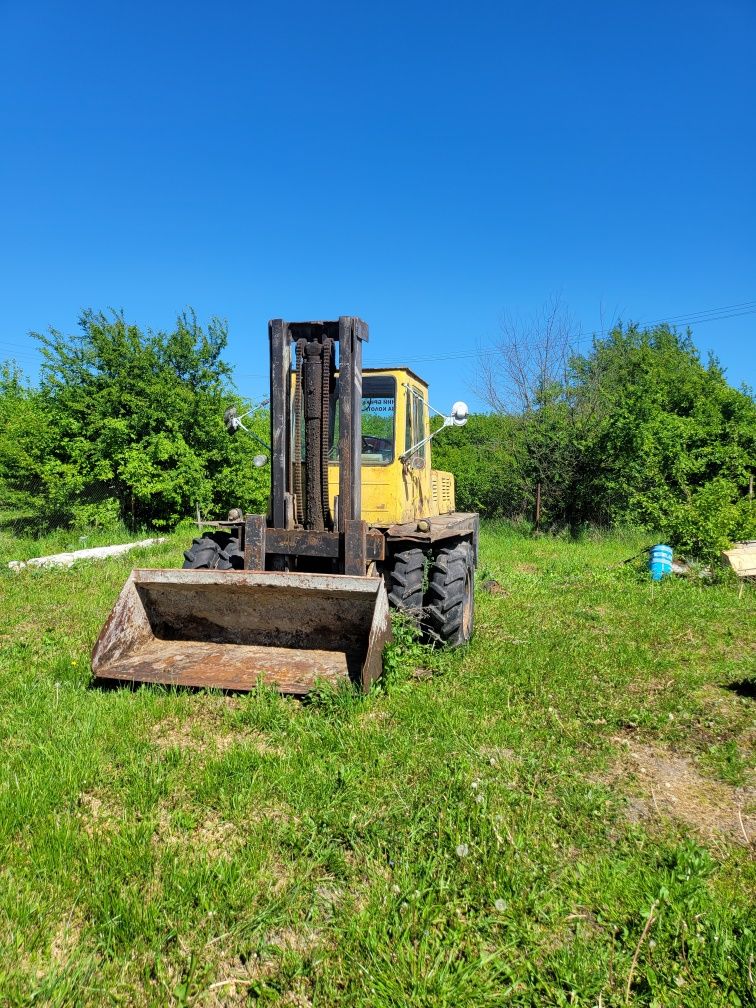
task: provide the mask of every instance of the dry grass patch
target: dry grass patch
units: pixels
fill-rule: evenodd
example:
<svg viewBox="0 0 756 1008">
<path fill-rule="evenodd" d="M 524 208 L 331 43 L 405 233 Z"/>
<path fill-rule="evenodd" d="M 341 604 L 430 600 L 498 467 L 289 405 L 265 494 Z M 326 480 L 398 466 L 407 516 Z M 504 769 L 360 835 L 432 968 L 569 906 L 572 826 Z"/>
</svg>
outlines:
<svg viewBox="0 0 756 1008">
<path fill-rule="evenodd" d="M 212 711 L 203 711 L 185 718 L 170 717 L 158 722 L 154 727 L 151 734 L 152 743 L 160 750 L 178 749 L 183 752 L 189 751 L 200 754 L 220 755 L 237 745 L 251 746 L 260 753 L 278 756 L 283 755 L 283 750 L 271 745 L 262 734 L 246 730 L 229 730 L 224 720 Z"/>
<path fill-rule="evenodd" d="M 506 765 L 517 761 L 517 754 L 510 748 L 494 746 L 483 746 L 479 751 L 482 758 L 492 766 Z"/>
<path fill-rule="evenodd" d="M 706 838 L 723 837 L 733 843 L 751 845 L 756 837 L 756 786 L 735 787 L 702 775 L 691 760 L 660 747 L 641 743 L 631 738 L 620 737 L 613 740 L 621 747 L 622 752 L 610 772 L 608 782 L 614 785 L 630 782 L 631 790 L 627 797 L 629 817 L 636 822 L 666 817 L 684 823 Z"/>
<path fill-rule="evenodd" d="M 78 806 L 76 817 L 83 831 L 87 836 L 92 837 L 98 831 L 109 831 L 117 829 L 123 822 L 125 818 L 125 812 L 122 806 L 113 800 L 113 796 L 103 791 L 89 791 L 81 793 L 78 797 Z"/>
<path fill-rule="evenodd" d="M 75 949 L 79 946 L 83 930 L 83 925 L 74 910 L 60 921 L 54 933 L 50 948 L 50 957 L 51 963 L 58 967 L 62 967 L 66 965 Z"/>
<path fill-rule="evenodd" d="M 280 971 L 282 955 L 292 953 L 305 958 L 312 955 L 320 946 L 320 934 L 313 929 L 298 930 L 292 927 L 286 927 L 266 934 L 259 950 L 248 956 L 237 955 L 219 959 L 213 971 L 217 979 L 210 983 L 197 997 L 195 1003 L 206 1008 L 222 1008 L 250 1004 L 250 989 L 275 978 Z M 276 1003 L 294 1008 L 310 1008 L 311 1002 L 306 981 L 300 977 L 295 979 L 293 989 L 281 994 L 280 998 Z"/>
<path fill-rule="evenodd" d="M 56 923 L 48 948 L 30 953 L 22 952 L 17 961 L 19 971 L 28 978 L 40 981 L 52 973 L 64 971 L 68 967 L 72 957 L 80 945 L 84 928 L 84 923 L 75 907 Z"/>
<path fill-rule="evenodd" d="M 223 858 L 230 859 L 243 843 L 245 838 L 237 825 L 225 820 L 214 812 L 204 812 L 202 818 L 195 818 L 191 812 L 168 808 L 164 803 L 158 807 L 152 844 L 162 849 L 169 846 L 189 848 L 193 852 L 200 852 L 211 858 Z"/>
</svg>

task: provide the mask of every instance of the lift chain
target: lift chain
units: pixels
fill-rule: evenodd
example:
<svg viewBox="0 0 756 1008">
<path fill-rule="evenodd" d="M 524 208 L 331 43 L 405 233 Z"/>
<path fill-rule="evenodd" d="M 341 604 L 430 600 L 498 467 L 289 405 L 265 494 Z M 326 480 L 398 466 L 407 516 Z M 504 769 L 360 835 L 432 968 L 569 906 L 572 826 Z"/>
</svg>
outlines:
<svg viewBox="0 0 756 1008">
<path fill-rule="evenodd" d="M 333 529 L 333 524 L 330 505 L 329 478 L 328 469 L 330 442 L 330 409 L 332 340 L 327 337 L 323 338 L 321 407 L 321 489 L 322 511 L 325 529 Z"/>
<path fill-rule="evenodd" d="M 293 466 L 293 483 L 296 506 L 296 520 L 299 525 L 303 525 L 304 521 L 302 471 L 302 412 L 303 390 L 303 370 L 306 340 L 298 339 L 296 345 L 296 358 L 297 364 L 294 403 L 294 441 L 292 462 Z"/>
</svg>

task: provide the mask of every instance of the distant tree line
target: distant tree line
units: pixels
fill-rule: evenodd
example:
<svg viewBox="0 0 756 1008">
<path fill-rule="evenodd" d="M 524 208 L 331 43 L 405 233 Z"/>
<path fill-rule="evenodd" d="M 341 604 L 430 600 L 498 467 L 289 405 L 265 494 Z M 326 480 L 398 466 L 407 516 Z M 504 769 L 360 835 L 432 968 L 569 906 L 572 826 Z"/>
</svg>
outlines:
<svg viewBox="0 0 756 1008">
<path fill-rule="evenodd" d="M 538 488 L 541 496 L 541 524 L 544 529 L 577 529 L 586 524 L 642 526 L 692 555 L 709 555 L 737 539 L 756 538 L 756 503 L 753 499 L 753 477 L 756 472 L 756 403 L 750 390 L 731 387 L 715 358 L 703 364 L 689 334 L 679 334 L 665 324 L 648 328 L 615 326 L 605 338 L 594 339 L 587 354 L 572 353 L 564 330 L 544 335 L 545 324 L 526 333 L 507 328 L 501 345 L 481 361 L 481 392 L 496 412 L 471 417 L 466 427 L 449 429 L 435 439 L 434 465 L 452 470 L 457 478 L 457 505 L 491 515 L 534 521 Z"/>
<path fill-rule="evenodd" d="M 707 555 L 736 539 L 756 538 L 756 506 L 749 491 L 756 468 L 756 403 L 750 390 L 730 387 L 716 359 L 703 363 L 690 338 L 662 324 L 648 329 L 619 325 L 581 354 L 574 351 L 565 317 L 556 303 L 529 326 L 505 324 L 499 345 L 480 359 L 480 390 L 492 412 L 472 416 L 465 427 L 447 429 L 433 441 L 433 464 L 456 474 L 458 508 L 534 523 L 540 494 L 539 524 L 544 530 L 577 529 L 587 524 L 643 526 L 690 554 Z M 234 390 L 231 368 L 222 360 L 227 341 L 226 325 L 217 319 L 202 327 L 191 311 L 181 315 L 168 333 L 139 329 L 119 313 L 88 312 L 73 337 L 54 330 L 37 337 L 44 357 L 39 382 L 31 387 L 11 362 L 0 367 L 0 510 L 43 526 L 100 527 L 116 523 L 167 528 L 196 512 L 218 518 L 233 506 L 258 512 L 267 508 L 270 467 L 256 468 L 251 461 L 268 439 L 268 414 L 260 408 L 243 421 L 260 441 L 241 433 L 229 438 L 222 413 L 233 404 L 242 412 L 250 408 Z"/>
</svg>

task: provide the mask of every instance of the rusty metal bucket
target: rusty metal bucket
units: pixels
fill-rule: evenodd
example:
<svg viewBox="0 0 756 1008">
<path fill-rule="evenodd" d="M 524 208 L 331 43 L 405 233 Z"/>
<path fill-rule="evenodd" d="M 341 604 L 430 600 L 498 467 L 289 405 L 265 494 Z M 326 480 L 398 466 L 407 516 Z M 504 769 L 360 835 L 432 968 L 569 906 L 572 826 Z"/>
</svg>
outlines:
<svg viewBox="0 0 756 1008">
<path fill-rule="evenodd" d="M 391 637 L 387 595 L 381 578 L 325 574 L 198 570 L 134 570 L 125 584 L 92 652 L 92 667 L 96 682 L 152 683 L 249 691 L 262 681 L 286 694 L 305 695 L 318 681 L 335 685 L 352 681 L 365 688 L 381 674 L 383 646 Z"/>
</svg>

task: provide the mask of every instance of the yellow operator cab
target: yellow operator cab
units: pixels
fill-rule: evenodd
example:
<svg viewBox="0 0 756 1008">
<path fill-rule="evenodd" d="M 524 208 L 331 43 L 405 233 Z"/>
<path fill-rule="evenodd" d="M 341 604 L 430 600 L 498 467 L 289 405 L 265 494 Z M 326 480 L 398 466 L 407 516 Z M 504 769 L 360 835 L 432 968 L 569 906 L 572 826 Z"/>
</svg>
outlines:
<svg viewBox="0 0 756 1008">
<path fill-rule="evenodd" d="M 386 527 L 450 513 L 455 510 L 455 491 L 453 474 L 432 469 L 431 455 L 428 384 L 407 368 L 363 370 L 362 393 L 361 513 L 364 520 L 374 527 Z M 339 484 L 338 379 L 335 402 L 332 410 L 331 441 L 329 456 L 329 486 L 336 489 Z"/>
</svg>

